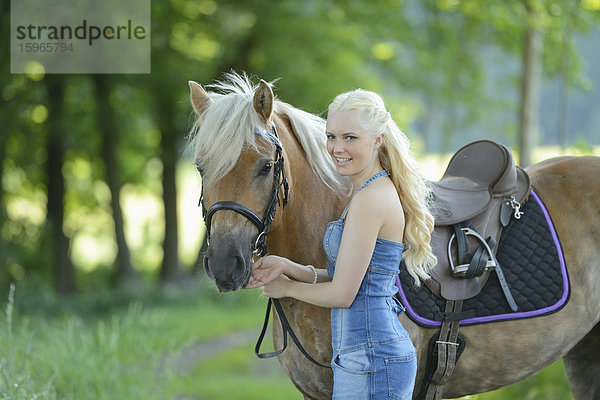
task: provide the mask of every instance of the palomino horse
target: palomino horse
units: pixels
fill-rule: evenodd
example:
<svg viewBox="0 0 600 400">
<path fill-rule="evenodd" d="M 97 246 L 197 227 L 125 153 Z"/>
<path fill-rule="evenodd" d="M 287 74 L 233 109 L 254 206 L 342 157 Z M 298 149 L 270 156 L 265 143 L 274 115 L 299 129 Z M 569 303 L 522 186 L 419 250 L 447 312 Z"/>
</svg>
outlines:
<svg viewBox="0 0 600 400">
<path fill-rule="evenodd" d="M 190 82 L 192 104 L 198 118 L 191 133 L 190 147 L 203 178 L 203 207 L 211 208 L 210 245 L 204 261 L 206 273 L 222 292 L 238 290 L 246 284 L 251 274 L 253 251 L 268 233 L 268 252 L 288 257 L 298 262 L 326 268 L 327 260 L 322 248 L 322 238 L 327 222 L 338 218 L 347 200 L 348 184 L 340 180 L 325 150 L 324 120 L 274 99 L 270 86 L 263 82 L 254 88 L 246 76 L 228 74 L 225 81 L 214 84 L 215 92 L 208 93 L 198 84 Z M 570 300 L 562 310 L 548 316 L 462 327 L 461 332 L 468 344 L 444 390 L 445 397 L 456 397 L 498 389 L 529 377 L 562 357 L 574 397 L 578 399 L 600 398 L 600 282 L 600 157 L 580 157 L 549 160 L 529 168 L 533 188 L 545 202 L 561 239 L 572 288 Z M 329 310 L 291 299 L 282 299 L 281 303 L 293 329 L 310 354 L 321 363 L 329 364 L 331 353 Z M 332 393 L 332 374 L 330 370 L 311 364 L 293 344 L 279 356 L 280 363 L 297 388 L 309 399 L 328 399 Z M 420 327 L 403 314 L 400 318 L 417 349 L 419 368 L 416 387 L 423 381 L 428 341 L 438 330 Z M 275 314 L 273 334 L 276 348 L 282 347 L 282 330 Z M 258 238 L 261 215 L 274 215 L 269 209 L 277 210 L 272 221 Z M 289 195 L 283 183 L 283 174 L 289 185 Z M 240 213 L 235 204 L 251 212 Z"/>
</svg>

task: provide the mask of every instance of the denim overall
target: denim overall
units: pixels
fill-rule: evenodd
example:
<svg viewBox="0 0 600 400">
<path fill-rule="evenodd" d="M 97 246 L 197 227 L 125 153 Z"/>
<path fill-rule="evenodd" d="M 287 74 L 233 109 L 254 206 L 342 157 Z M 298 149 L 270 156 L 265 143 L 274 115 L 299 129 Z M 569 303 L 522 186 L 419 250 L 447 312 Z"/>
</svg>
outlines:
<svg viewBox="0 0 600 400">
<path fill-rule="evenodd" d="M 371 260 L 355 299 L 349 308 L 332 308 L 331 313 L 331 324 L 333 355 L 331 363 L 334 375 L 333 399 L 411 399 L 417 371 L 416 352 L 407 332 L 399 322 L 398 315 L 404 312 L 404 307 L 392 296 L 398 291 L 395 284 L 404 247 L 402 243 L 377 238 Z M 340 219 L 329 223 L 323 241 L 324 249 L 329 259 L 328 274 L 333 277 L 344 226 L 344 212 Z M 386 171 L 382 171 L 372 177 L 362 186 L 361 190 L 374 180 L 388 175 Z"/>
</svg>

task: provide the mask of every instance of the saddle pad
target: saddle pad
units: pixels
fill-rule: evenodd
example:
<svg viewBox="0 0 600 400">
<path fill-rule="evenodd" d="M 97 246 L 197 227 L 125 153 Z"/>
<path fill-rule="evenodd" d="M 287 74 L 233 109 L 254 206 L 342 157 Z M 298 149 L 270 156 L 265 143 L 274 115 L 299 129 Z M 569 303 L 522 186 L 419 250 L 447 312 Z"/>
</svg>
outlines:
<svg viewBox="0 0 600 400">
<path fill-rule="evenodd" d="M 511 311 L 502 291 L 496 273 L 492 272 L 485 286 L 478 295 L 463 302 L 463 311 L 473 311 L 475 316 L 461 321 L 462 326 L 497 321 L 527 318 L 549 314 L 559 310 L 568 302 L 570 289 L 566 266 L 558 237 L 549 214 L 538 195 L 532 189 L 530 199 L 521 209 L 524 213 L 520 220 L 512 218 L 501 234 L 496 258 L 501 266 L 514 298 L 520 309 L 516 312 Z M 398 296 L 405 307 L 408 315 L 415 323 L 427 327 L 439 327 L 441 323 L 441 314 L 445 308 L 446 300 L 437 297 L 424 284 L 417 288 L 412 285 L 413 280 L 405 268 L 401 268 L 397 283 L 399 291 Z"/>
</svg>

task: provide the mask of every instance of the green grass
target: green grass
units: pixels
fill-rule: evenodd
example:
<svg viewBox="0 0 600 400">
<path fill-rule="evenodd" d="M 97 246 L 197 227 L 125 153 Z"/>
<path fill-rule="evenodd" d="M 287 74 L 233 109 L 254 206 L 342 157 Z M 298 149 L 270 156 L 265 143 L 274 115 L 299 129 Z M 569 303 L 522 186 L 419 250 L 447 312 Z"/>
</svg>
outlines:
<svg viewBox="0 0 600 400">
<path fill-rule="evenodd" d="M 166 335 L 147 335 L 146 332 L 159 332 L 164 319 L 161 314 L 146 310 L 138 303 L 134 303 L 126 310 L 109 316 L 85 318 L 76 315 L 64 316 L 49 320 L 44 318 L 34 318 L 24 315 L 13 315 L 15 301 L 9 297 L 4 318 L 0 319 L 0 329 L 3 333 L 0 343 L 0 365 L 2 372 L 2 380 L 0 384 L 0 398 L 15 400 L 22 399 L 163 399 L 172 397 L 168 383 L 172 374 L 166 369 L 157 375 L 162 357 L 176 344 Z"/>
<path fill-rule="evenodd" d="M 256 291 L 245 291 L 235 294 L 219 295 L 206 282 L 201 281 L 184 290 L 159 291 L 150 287 L 134 290 L 134 294 L 100 289 L 93 294 L 77 295 L 67 299 L 57 298 L 48 288 L 23 285 L 9 295 L 5 310 L 0 316 L 0 399 L 173 399 L 180 393 L 180 378 L 175 375 L 175 366 L 183 348 L 199 340 L 207 340 L 234 331 L 258 327 L 263 317 L 266 300 L 258 296 Z M 279 380 L 290 386 L 286 377 L 279 376 Z M 252 351 L 248 351 L 248 356 L 254 357 Z"/>
<path fill-rule="evenodd" d="M 253 343 L 230 350 L 209 358 L 200 363 L 181 380 L 182 393 L 189 396 L 199 396 L 204 399 L 219 400 L 274 400 L 287 399 L 291 400 L 304 398 L 294 386 L 284 373 L 276 359 L 262 360 L 255 357 L 253 353 Z M 271 347 L 273 343 L 265 343 L 265 348 Z"/>
</svg>

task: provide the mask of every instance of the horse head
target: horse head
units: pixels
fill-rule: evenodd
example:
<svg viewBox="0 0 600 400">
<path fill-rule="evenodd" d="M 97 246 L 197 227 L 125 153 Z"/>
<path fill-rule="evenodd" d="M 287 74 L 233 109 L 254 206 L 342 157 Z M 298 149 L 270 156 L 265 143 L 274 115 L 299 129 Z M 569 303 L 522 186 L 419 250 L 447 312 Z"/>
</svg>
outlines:
<svg viewBox="0 0 600 400">
<path fill-rule="evenodd" d="M 251 274 L 253 253 L 260 253 L 256 248 L 265 240 L 273 218 L 276 203 L 282 201 L 284 177 L 282 151 L 277 132 L 287 130 L 286 126 L 276 119 L 273 112 L 274 95 L 268 83 L 261 80 L 257 88 L 252 88 L 247 78 L 231 75 L 230 79 L 236 80 L 238 90 L 232 92 L 232 85 L 225 88 L 229 93 L 208 93 L 196 82 L 190 81 L 190 99 L 194 110 L 198 117 L 193 129 L 195 135 L 190 144 L 195 157 L 197 167 L 202 177 L 202 195 L 201 199 L 209 240 L 209 247 L 204 259 L 204 269 L 221 292 L 235 291 L 246 285 Z"/>
</svg>

